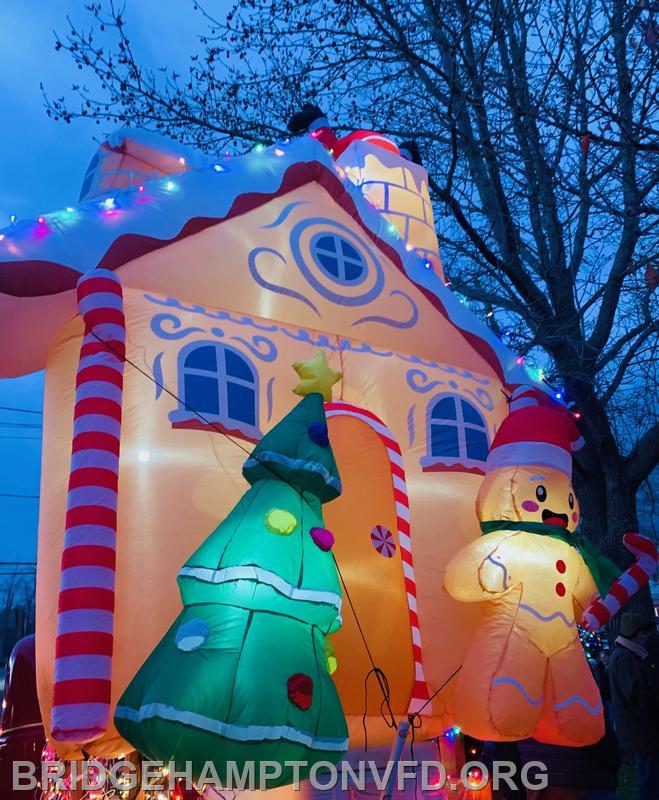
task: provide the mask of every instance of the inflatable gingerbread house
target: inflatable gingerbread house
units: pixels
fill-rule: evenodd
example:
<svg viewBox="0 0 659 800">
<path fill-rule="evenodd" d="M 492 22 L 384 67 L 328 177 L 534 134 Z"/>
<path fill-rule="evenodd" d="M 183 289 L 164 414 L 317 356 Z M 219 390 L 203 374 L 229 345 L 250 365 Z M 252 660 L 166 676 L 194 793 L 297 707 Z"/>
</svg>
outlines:
<svg viewBox="0 0 659 800">
<path fill-rule="evenodd" d="M 77 704 L 102 705 L 99 726 L 84 751 L 114 758 L 130 749 L 111 722 L 118 698 L 181 610 L 176 580 L 180 568 L 247 490 L 241 469 L 249 451 L 294 406 L 292 362 L 308 362 L 321 349 L 340 378 L 325 409 L 331 444 L 341 478 L 343 493 L 324 507 L 325 526 L 334 533 L 334 554 L 351 601 L 342 608 L 343 626 L 332 638 L 337 666 L 333 675 L 348 721 L 352 745 L 362 745 L 362 715 L 366 713 L 370 743 L 389 743 L 393 734 L 380 713 L 382 698 L 375 682 L 365 701 L 364 682 L 374 663 L 386 676 L 394 716 L 422 709 L 424 739 L 453 726 L 452 685 L 428 701 L 460 663 L 482 611 L 453 600 L 441 585 L 447 561 L 480 534 L 473 507 L 492 439 L 507 412 L 507 394 L 531 378 L 517 360 L 444 283 L 425 169 L 368 139 L 356 139 L 336 158 L 310 135 L 256 149 L 241 157 L 206 158 L 153 136 L 126 129 L 103 144 L 89 168 L 79 205 L 7 228 L 0 242 L 0 319 L 4 377 L 46 369 L 43 459 L 38 550 L 37 679 L 43 718 L 50 721 L 54 695 L 67 710 L 56 729 L 65 731 Z M 82 737 L 60 735 L 55 743 L 62 757 L 78 756 Z M 68 659 L 76 656 L 76 636 L 85 640 L 88 658 L 69 671 Z M 82 451 L 93 454 L 72 482 Z M 99 639 L 84 639 L 91 615 Z M 114 357 L 114 364 L 95 362 L 100 352 Z"/>
</svg>

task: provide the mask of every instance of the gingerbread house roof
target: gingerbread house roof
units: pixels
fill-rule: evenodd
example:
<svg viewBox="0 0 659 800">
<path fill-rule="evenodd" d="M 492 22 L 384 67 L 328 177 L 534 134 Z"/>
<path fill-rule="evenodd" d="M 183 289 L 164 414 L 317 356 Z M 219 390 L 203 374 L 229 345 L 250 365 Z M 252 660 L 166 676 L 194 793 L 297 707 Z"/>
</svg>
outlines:
<svg viewBox="0 0 659 800">
<path fill-rule="evenodd" d="M 62 325 L 76 313 L 74 291 L 79 276 L 98 267 L 119 270 L 125 264 L 152 251 L 247 212 L 313 181 L 321 185 L 343 209 L 353 216 L 371 240 L 428 299 L 509 386 L 532 382 L 531 377 L 493 332 L 449 289 L 426 261 L 405 242 L 322 145 L 309 136 L 256 149 L 240 157 L 209 158 L 182 148 L 177 158 L 175 144 L 163 144 L 163 155 L 158 157 L 158 139 L 151 134 L 123 130 L 103 145 L 112 157 L 119 153 L 121 165 L 130 165 L 134 159 L 155 164 L 153 171 L 111 182 L 111 189 L 100 194 L 90 190 L 79 204 L 32 220 L 22 220 L 0 231 L 0 336 L 5 354 L 0 360 L 2 376 L 18 375 L 43 368 L 51 340 Z M 101 189 L 98 173 L 93 177 Z"/>
</svg>

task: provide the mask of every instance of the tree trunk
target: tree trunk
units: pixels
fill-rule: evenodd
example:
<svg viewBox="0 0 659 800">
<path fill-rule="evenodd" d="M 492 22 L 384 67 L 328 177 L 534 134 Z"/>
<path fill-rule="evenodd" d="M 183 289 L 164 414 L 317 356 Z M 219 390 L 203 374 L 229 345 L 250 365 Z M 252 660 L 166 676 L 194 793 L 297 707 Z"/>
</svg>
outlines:
<svg viewBox="0 0 659 800">
<path fill-rule="evenodd" d="M 627 483 L 622 475 L 616 475 L 616 468 L 602 463 L 600 475 L 575 475 L 575 489 L 580 502 L 582 515 L 581 529 L 586 536 L 599 547 L 601 551 L 622 569 L 627 569 L 633 562 L 633 557 L 623 545 L 623 537 L 625 533 L 638 530 L 635 492 Z M 634 611 L 653 621 L 654 613 L 649 588 L 645 587 L 642 591 L 637 592 L 607 626 L 607 633 L 611 644 L 618 634 L 621 614 L 627 611 Z"/>
</svg>

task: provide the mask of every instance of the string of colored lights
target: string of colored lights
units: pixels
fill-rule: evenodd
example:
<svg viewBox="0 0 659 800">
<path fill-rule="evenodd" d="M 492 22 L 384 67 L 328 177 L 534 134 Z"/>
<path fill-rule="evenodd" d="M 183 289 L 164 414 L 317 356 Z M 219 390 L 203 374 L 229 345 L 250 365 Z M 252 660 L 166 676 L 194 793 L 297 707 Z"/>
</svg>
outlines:
<svg viewBox="0 0 659 800">
<path fill-rule="evenodd" d="M 118 192 L 113 192 L 79 203 L 79 210 L 95 210 L 104 217 L 111 217 L 128 210 L 134 196 L 139 195 L 138 202 L 143 203 L 149 199 L 144 194 L 147 187 L 142 182 L 140 185 L 123 188 Z M 64 210 L 40 215 L 32 229 L 33 235 L 38 239 L 45 239 L 51 230 L 50 223 L 75 223 L 77 216 L 77 209 L 70 206 Z M 285 155 L 285 148 L 291 141 L 287 138 L 268 146 L 260 142 L 252 148 L 251 152 L 257 154 L 266 154 L 271 153 L 277 158 Z M 148 181 L 149 186 L 161 188 L 168 193 L 175 193 L 179 187 L 177 181 L 169 176 Z M 540 383 L 544 381 L 544 372 L 542 368 L 536 369 L 525 365 L 525 356 L 519 354 L 516 358 L 516 366 L 524 366 L 530 379 Z M 12 229 L 19 230 L 17 214 L 10 214 L 10 228 L 0 232 L 0 242 L 12 239 Z M 218 174 L 230 172 L 230 168 L 218 158 L 210 159 L 208 168 Z M 396 239 L 403 239 L 394 223 L 388 223 L 386 227 L 389 234 Z M 500 340 L 506 347 L 510 344 L 512 332 L 507 328 L 502 331 Z M 346 178 L 346 171 L 338 163 L 333 166 L 337 174 L 342 180 Z M 433 271 L 433 265 L 431 261 L 425 258 L 419 261 L 423 269 Z M 451 289 L 461 304 L 469 305 L 468 299 Z M 366 196 L 365 201 L 375 210 L 383 210 Z M 405 242 L 405 251 L 410 252 L 416 248 L 409 242 Z M 485 312 L 485 318 L 491 318 L 495 314 L 491 308 Z M 563 393 L 558 391 L 553 391 L 557 400 L 562 400 Z M 443 284 L 448 288 L 453 285 L 447 276 Z M 185 159 L 182 155 L 178 160 L 183 168 L 186 164 Z M 224 161 L 231 156 L 227 150 L 224 157 Z"/>
</svg>

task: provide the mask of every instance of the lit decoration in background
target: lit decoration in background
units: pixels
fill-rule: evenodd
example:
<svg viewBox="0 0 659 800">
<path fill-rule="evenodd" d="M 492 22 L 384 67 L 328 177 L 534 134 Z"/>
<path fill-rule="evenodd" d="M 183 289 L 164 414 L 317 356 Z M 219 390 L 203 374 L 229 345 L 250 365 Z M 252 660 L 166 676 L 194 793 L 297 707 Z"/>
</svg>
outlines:
<svg viewBox="0 0 659 800">
<path fill-rule="evenodd" d="M 579 636 L 587 659 L 596 658 L 602 652 L 608 652 L 610 647 L 608 637 L 604 628 L 594 631 L 589 631 L 578 625 Z"/>
<path fill-rule="evenodd" d="M 488 610 L 471 643 L 455 688 L 455 718 L 466 732 L 483 740 L 510 741 L 531 737 L 544 742 L 575 746 L 597 743 L 604 733 L 603 709 L 597 686 L 574 632 L 582 618 L 585 625 L 605 601 L 613 585 L 622 581 L 621 570 L 576 531 L 580 514 L 571 481 L 572 451 L 584 444 L 569 412 L 535 389 L 520 387 L 513 394 L 509 414 L 499 428 L 488 454 L 485 477 L 475 504 L 483 536 L 462 549 L 446 566 L 445 587 L 457 601 L 488 603 Z M 647 572 L 649 568 L 639 559 L 628 572 Z M 639 537 L 638 548 L 649 541 Z M 605 600 L 593 604 L 598 595 Z"/>
<path fill-rule="evenodd" d="M 106 759 L 96 758 L 86 771 L 82 770 L 82 762 L 63 761 L 58 757 L 56 751 L 46 743 L 41 756 L 42 762 L 51 762 L 51 774 L 62 773 L 65 777 L 59 782 L 65 785 L 61 788 L 56 788 L 54 778 L 40 788 L 39 800 L 108 800 L 112 798 L 124 800 L 136 796 L 137 788 L 130 790 L 131 777 L 138 786 L 145 784 L 144 791 L 139 792 L 139 800 L 195 800 L 199 798 L 217 797 L 227 800 L 222 794 L 215 794 L 210 790 L 201 786 L 187 785 L 185 779 L 170 779 L 168 767 L 159 770 L 150 764 L 150 777 L 147 783 L 143 773 L 142 760 L 137 753 L 122 755 L 115 759 Z M 118 785 L 114 785 L 111 776 L 113 768 L 116 772 Z M 94 788 L 84 789 L 85 785 Z"/>
<path fill-rule="evenodd" d="M 443 732 L 442 737 L 448 740 L 452 740 L 461 735 L 461 729 L 458 725 L 452 726 Z"/>
<path fill-rule="evenodd" d="M 110 770 L 116 761 L 95 758 L 94 763 L 88 763 L 86 770 L 82 769 L 82 762 L 64 761 L 58 758 L 56 751 L 47 743 L 42 752 L 41 760 L 54 765 L 48 769 L 52 777 L 44 785 L 40 784 L 41 792 L 40 800 L 75 800 L 82 796 L 86 800 L 103 800 L 110 797 L 128 798 L 128 792 L 112 786 L 110 780 Z M 105 780 L 101 780 L 102 770 L 98 768 L 103 767 Z M 55 775 L 62 777 L 56 782 Z M 94 787 L 86 789 L 82 787 Z"/>
<path fill-rule="evenodd" d="M 467 782 L 470 787 L 480 787 L 483 780 L 483 773 L 481 769 L 475 766 L 470 768 L 467 772 Z"/>
<path fill-rule="evenodd" d="M 184 779 L 170 780 L 167 767 L 160 771 L 150 764 L 150 778 L 147 783 L 143 775 L 142 766 L 137 754 L 116 759 L 97 759 L 83 771 L 81 762 L 61 761 L 53 749 L 46 745 L 42 754 L 42 761 L 50 761 L 52 778 L 44 785 L 40 785 L 39 800 L 111 800 L 126 800 L 137 795 L 137 788 L 130 789 L 132 779 L 139 787 L 144 783 L 144 790 L 139 792 L 139 800 L 195 800 L 209 797 L 209 790 L 201 786 L 187 785 Z M 128 762 L 131 766 L 131 771 L 125 770 L 121 762 Z M 58 785 L 55 780 L 55 774 L 62 774 Z M 116 782 L 111 779 L 113 768 L 117 777 Z"/>
<path fill-rule="evenodd" d="M 331 401 L 331 387 L 342 375 L 330 369 L 322 351 L 314 358 L 294 365 L 301 380 L 294 391 L 304 399 L 261 440 L 243 466 L 243 474 L 251 487 L 232 512 L 189 558 L 177 576 L 184 609 L 124 692 L 114 714 L 118 732 L 132 745 L 155 760 L 175 761 L 180 771 L 190 762 L 195 780 L 204 774 L 205 765 L 212 761 L 222 782 L 226 782 L 228 762 L 237 764 L 241 774 L 246 764 L 277 761 L 283 773 L 270 781 L 271 788 L 292 782 L 291 762 L 305 761 L 304 776 L 317 761 L 338 761 L 348 748 L 347 724 L 330 671 L 336 668 L 336 658 L 326 646 L 326 636 L 340 628 L 341 588 L 332 550 L 334 537 L 324 526 L 321 506 L 341 494 L 341 484 L 328 436 L 323 400 Z"/>
</svg>

